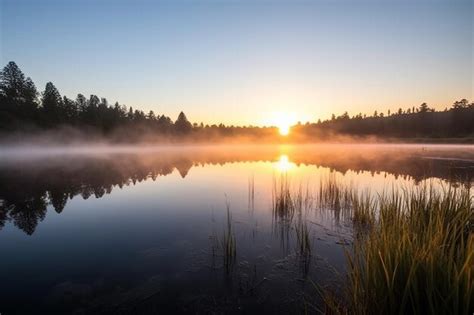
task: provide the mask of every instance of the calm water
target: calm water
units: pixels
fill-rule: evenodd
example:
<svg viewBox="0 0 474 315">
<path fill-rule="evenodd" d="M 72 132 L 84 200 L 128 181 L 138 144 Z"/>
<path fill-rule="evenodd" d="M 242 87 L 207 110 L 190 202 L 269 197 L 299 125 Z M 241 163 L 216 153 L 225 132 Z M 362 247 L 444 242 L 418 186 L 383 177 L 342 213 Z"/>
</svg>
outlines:
<svg viewBox="0 0 474 315">
<path fill-rule="evenodd" d="M 70 313 L 167 313 L 172 312 L 195 313 L 302 312 L 306 306 L 310 311 L 319 304 L 314 284 L 337 288 L 342 284 L 345 262 L 344 252 L 351 242 L 351 220 L 329 209 L 308 209 L 304 219 L 309 229 L 311 253 L 303 255 L 299 252 L 294 227 L 286 228 L 272 214 L 272 182 L 284 173 L 295 186 L 302 185 L 306 191 L 316 189 L 321 178 L 335 177 L 342 182 L 377 191 L 395 187 L 418 185 L 424 181 L 466 184 L 474 176 L 474 147 L 450 146 L 329 145 L 325 146 L 237 146 L 134 148 L 130 147 L 98 148 L 0 150 L 0 314 L 65 312 Z M 222 246 L 229 220 L 235 237 L 236 257 L 229 262 L 224 259 Z"/>
</svg>

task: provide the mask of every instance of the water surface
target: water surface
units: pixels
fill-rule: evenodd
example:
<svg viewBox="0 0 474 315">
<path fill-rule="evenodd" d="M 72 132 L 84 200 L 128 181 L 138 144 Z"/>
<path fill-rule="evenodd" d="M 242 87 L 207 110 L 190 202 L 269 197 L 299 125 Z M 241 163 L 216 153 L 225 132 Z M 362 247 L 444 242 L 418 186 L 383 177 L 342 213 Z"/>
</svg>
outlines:
<svg viewBox="0 0 474 315">
<path fill-rule="evenodd" d="M 469 185 L 474 173 L 474 148 L 466 146 L 403 145 L 304 145 L 300 146 L 207 146 L 52 148 L 4 148 L 0 152 L 0 312 L 4 314 L 49 312 L 102 313 L 210 312 L 219 313 L 263 312 L 272 313 L 298 312 L 320 306 L 315 286 L 341 287 L 344 277 L 345 251 L 351 245 L 352 221 L 333 209 L 318 209 L 309 205 L 304 217 L 294 219 L 304 221 L 309 230 L 311 251 L 303 254 L 299 250 L 295 227 L 282 224 L 272 211 L 272 186 L 282 175 L 287 176 L 294 187 L 301 187 L 305 191 L 316 191 L 321 179 L 332 177 L 344 183 L 375 191 L 420 185 L 429 182 Z M 229 221 L 235 239 L 235 257 L 227 260 L 222 250 Z"/>
</svg>

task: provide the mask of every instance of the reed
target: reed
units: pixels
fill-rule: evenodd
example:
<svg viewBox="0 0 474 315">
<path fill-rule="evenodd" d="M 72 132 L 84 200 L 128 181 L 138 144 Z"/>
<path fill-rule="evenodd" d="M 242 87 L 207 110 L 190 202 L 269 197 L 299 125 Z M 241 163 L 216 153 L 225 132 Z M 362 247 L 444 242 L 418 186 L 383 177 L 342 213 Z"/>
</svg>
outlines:
<svg viewBox="0 0 474 315">
<path fill-rule="evenodd" d="M 297 243 L 298 254 L 302 256 L 307 256 L 311 255 L 311 247 L 310 234 L 306 220 L 302 219 L 295 224 L 295 231 Z"/>
<path fill-rule="evenodd" d="M 320 208 L 333 209 L 337 217 L 341 213 L 351 219 L 354 229 L 354 245 L 346 247 L 347 265 L 347 279 L 343 297 L 335 298 L 336 294 L 326 291 L 326 312 L 331 313 L 376 314 L 439 314 L 472 314 L 474 310 L 474 217 L 473 198 L 468 187 L 455 187 L 445 184 L 424 183 L 418 186 L 395 188 L 388 192 L 373 194 L 369 191 L 359 192 L 355 187 L 338 182 L 334 175 L 320 181 L 319 192 L 316 197 Z M 296 236 L 297 253 L 301 256 L 311 256 L 311 247 L 309 232 L 302 215 L 309 200 L 313 200 L 307 191 L 305 196 L 301 188 L 293 190 L 287 177 L 283 176 L 273 182 L 272 199 L 274 217 L 290 227 L 296 214 L 298 219 L 294 225 Z"/>
<path fill-rule="evenodd" d="M 350 204 L 351 215 L 352 221 L 356 229 L 360 230 L 360 228 L 369 228 L 373 226 L 376 220 L 377 210 L 377 203 L 373 196 L 371 195 L 369 191 L 359 194 L 353 193 L 351 197 Z"/>
<path fill-rule="evenodd" d="M 444 186 L 440 189 L 435 189 L 430 183 L 416 188 L 394 190 L 390 193 L 379 195 L 376 199 L 367 194 L 364 198 L 353 196 L 352 202 L 354 221 L 369 227 L 363 235 L 355 233 L 354 246 L 347 251 L 348 269 L 347 289 L 344 303 L 334 303 L 334 299 L 327 299 L 327 304 L 333 313 L 376 314 L 470 314 L 474 311 L 474 217 L 473 200 L 469 189 Z"/>
<path fill-rule="evenodd" d="M 223 257 L 224 270 L 225 270 L 227 274 L 231 272 L 235 263 L 237 250 L 236 247 L 236 240 L 232 225 L 232 215 L 230 209 L 230 204 L 226 201 L 227 219 L 226 226 L 224 230 L 222 241 Z"/>
<path fill-rule="evenodd" d="M 248 181 L 248 207 L 249 211 L 253 213 L 253 212 L 255 208 L 255 181 L 253 173 L 249 178 Z"/>
<path fill-rule="evenodd" d="M 296 212 L 301 212 L 302 208 L 303 200 L 301 189 L 295 193 L 292 189 L 288 176 L 285 174 L 278 178 L 279 179 L 273 178 L 272 201 L 272 211 L 275 219 L 289 223 L 291 223 L 293 219 Z"/>
<path fill-rule="evenodd" d="M 305 257 L 310 256 L 311 250 L 311 246 L 309 234 L 309 230 L 306 223 L 306 214 L 313 209 L 313 197 L 308 184 L 303 190 L 303 185 L 292 186 L 290 178 L 286 174 L 282 174 L 277 178 L 273 177 L 272 202 L 272 209 L 274 221 L 273 229 L 280 238 L 281 246 L 287 250 L 290 250 L 289 243 L 294 229 L 296 234 L 297 250 L 301 257 Z M 295 222 L 295 215 L 299 219 Z"/>
<path fill-rule="evenodd" d="M 319 189 L 318 193 L 316 197 L 319 208 L 321 209 L 323 208 L 333 210 L 335 211 L 337 216 L 342 211 L 345 215 L 349 209 L 350 210 L 355 192 L 355 188 L 351 185 L 345 185 L 336 178 L 334 174 L 331 174 L 327 177 L 321 177 L 319 184 Z"/>
<path fill-rule="evenodd" d="M 294 229 L 296 236 L 296 251 L 297 257 L 299 262 L 303 277 L 306 278 L 309 274 L 312 255 L 312 245 L 310 235 L 310 230 L 308 227 L 307 220 L 305 215 L 300 214 L 294 225 Z"/>
</svg>

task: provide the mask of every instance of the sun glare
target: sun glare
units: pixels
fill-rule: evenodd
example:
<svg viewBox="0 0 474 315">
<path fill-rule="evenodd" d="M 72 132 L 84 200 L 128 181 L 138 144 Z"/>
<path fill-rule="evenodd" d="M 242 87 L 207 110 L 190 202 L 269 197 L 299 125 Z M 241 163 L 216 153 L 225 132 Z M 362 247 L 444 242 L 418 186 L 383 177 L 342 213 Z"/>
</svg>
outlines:
<svg viewBox="0 0 474 315">
<path fill-rule="evenodd" d="M 291 126 L 294 125 L 296 120 L 293 114 L 287 113 L 275 113 L 273 118 L 272 120 L 272 124 L 278 128 L 279 134 L 282 136 L 288 136 L 291 130 Z"/>
<path fill-rule="evenodd" d="M 286 125 L 281 125 L 277 128 L 279 128 L 279 131 L 280 135 L 285 136 L 287 136 L 289 134 L 290 130 L 290 126 Z"/>
<path fill-rule="evenodd" d="M 295 163 L 290 162 L 290 161 L 287 155 L 284 154 L 280 155 L 279 160 L 274 163 L 276 169 L 281 172 L 286 172 L 293 168 L 294 164 Z"/>
</svg>

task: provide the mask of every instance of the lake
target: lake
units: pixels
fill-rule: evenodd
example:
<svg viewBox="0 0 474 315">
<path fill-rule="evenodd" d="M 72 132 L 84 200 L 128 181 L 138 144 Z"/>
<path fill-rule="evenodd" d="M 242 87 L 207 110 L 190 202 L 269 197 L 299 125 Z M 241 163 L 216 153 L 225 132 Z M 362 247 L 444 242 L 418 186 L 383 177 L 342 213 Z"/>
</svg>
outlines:
<svg viewBox="0 0 474 315">
<path fill-rule="evenodd" d="M 317 206 L 313 199 L 322 181 L 330 179 L 358 189 L 381 194 L 385 191 L 430 184 L 436 187 L 470 185 L 474 175 L 474 147 L 445 145 L 333 145 L 178 146 L 146 147 L 120 146 L 112 147 L 102 146 L 59 148 L 2 148 L 0 155 L 0 314 L 57 312 L 82 314 L 159 313 L 284 313 L 315 312 L 321 305 L 318 289 L 330 286 L 337 292 L 343 284 L 346 259 L 353 237 L 353 222 L 339 209 Z M 304 213 L 296 213 L 290 220 L 275 213 L 274 198 L 283 179 L 302 195 Z M 301 240 L 299 232 L 304 225 L 305 241 Z"/>
</svg>

